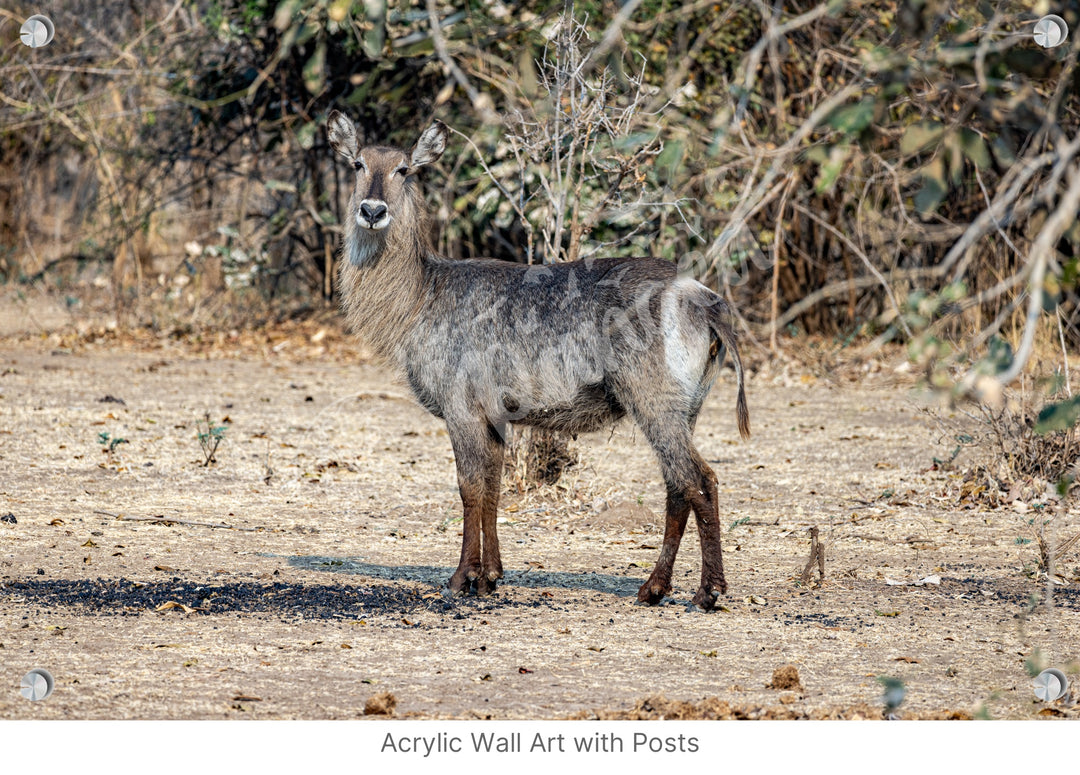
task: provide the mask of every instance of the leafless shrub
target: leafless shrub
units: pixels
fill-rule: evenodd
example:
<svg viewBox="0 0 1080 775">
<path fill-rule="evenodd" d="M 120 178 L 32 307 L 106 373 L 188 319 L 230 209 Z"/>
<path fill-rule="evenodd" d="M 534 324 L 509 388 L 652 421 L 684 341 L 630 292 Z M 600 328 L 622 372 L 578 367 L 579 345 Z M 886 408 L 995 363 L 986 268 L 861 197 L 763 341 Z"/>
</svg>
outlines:
<svg viewBox="0 0 1080 775">
<path fill-rule="evenodd" d="M 591 40 L 585 23 L 574 18 L 570 10 L 556 21 L 548 42 L 535 66 L 536 82 L 534 96 L 527 95 L 505 118 L 505 138 L 512 151 L 516 181 L 505 184 L 528 236 L 527 261 L 535 260 L 537 242 L 542 262 L 576 259 L 622 246 L 649 228 L 650 219 L 639 210 L 669 206 L 681 213 L 679 202 L 665 202 L 660 192 L 650 189 L 644 169 L 663 149 L 655 114 L 644 112 L 653 91 L 645 84 L 643 69 L 623 71 L 621 80 L 607 67 L 589 68 Z M 594 232 L 602 223 L 613 228 L 600 240 Z M 589 249 L 582 253 L 582 242 L 591 238 Z"/>
</svg>

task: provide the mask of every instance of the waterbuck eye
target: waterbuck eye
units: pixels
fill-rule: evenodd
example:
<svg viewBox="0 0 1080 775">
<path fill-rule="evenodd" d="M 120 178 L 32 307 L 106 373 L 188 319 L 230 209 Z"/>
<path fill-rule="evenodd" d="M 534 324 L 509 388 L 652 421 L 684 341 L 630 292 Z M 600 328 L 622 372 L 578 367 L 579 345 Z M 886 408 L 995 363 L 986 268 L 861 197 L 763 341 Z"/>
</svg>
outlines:
<svg viewBox="0 0 1080 775">
<path fill-rule="evenodd" d="M 407 175 L 409 171 L 409 166 L 401 166 L 394 171 L 394 173 L 403 177 Z"/>
<path fill-rule="evenodd" d="M 362 160 L 356 159 L 353 164 L 355 170 L 367 170 Z"/>
</svg>

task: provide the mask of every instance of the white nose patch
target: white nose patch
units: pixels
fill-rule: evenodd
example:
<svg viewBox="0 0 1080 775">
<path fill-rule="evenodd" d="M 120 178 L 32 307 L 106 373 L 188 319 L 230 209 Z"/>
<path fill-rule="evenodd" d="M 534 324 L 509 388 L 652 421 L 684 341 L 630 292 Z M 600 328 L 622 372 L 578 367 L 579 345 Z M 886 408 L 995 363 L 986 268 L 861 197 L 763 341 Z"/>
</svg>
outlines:
<svg viewBox="0 0 1080 775">
<path fill-rule="evenodd" d="M 365 199 L 360 204 L 356 213 L 356 221 L 360 227 L 370 231 L 378 231 L 386 228 L 390 223 L 392 219 L 388 211 L 386 203 L 380 200 L 373 200 Z"/>
</svg>

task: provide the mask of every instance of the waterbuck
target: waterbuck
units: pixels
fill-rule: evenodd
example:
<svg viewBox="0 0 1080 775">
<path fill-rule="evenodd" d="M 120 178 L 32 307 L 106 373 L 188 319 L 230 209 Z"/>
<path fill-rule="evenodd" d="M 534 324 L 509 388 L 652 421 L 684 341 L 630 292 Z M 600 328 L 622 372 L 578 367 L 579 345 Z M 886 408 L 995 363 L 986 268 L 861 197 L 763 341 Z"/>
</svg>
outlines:
<svg viewBox="0 0 1080 775">
<path fill-rule="evenodd" d="M 675 266 L 662 260 L 614 258 L 535 266 L 486 259 L 452 260 L 435 253 L 429 241 L 424 202 L 413 173 L 441 158 L 449 132 L 438 120 L 422 134 L 412 151 L 382 146 L 359 147 L 354 123 L 336 110 L 329 115 L 329 143 L 355 168 L 356 180 L 346 219 L 340 285 L 346 319 L 377 356 L 398 370 L 421 405 L 446 423 L 455 458 L 464 518 L 461 558 L 448 586 L 456 594 L 492 592 L 503 573 L 496 527 L 507 422 L 576 434 L 595 431 L 629 414 L 658 455 L 667 491 L 665 535 L 657 564 L 637 595 L 640 601 L 656 605 L 671 591 L 672 568 L 691 508 L 696 516 L 702 552 L 702 576 L 692 603 L 709 610 L 727 587 L 722 564 L 716 476 L 691 442 L 694 424 L 727 350 L 731 355 L 738 382 L 736 409 L 739 432 L 746 439 L 749 427 L 742 368 L 725 301 L 695 280 L 677 277 Z"/>
</svg>

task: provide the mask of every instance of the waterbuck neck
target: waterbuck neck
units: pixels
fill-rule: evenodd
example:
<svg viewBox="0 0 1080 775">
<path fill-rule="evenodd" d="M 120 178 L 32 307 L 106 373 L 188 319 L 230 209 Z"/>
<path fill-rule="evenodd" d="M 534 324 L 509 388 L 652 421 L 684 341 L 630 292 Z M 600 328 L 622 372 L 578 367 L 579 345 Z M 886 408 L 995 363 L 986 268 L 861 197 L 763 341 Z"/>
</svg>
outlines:
<svg viewBox="0 0 1080 775">
<path fill-rule="evenodd" d="M 371 232 L 360 227 L 353 216 L 349 217 L 345 230 L 345 249 L 340 271 L 340 283 L 343 310 L 351 327 L 372 349 L 380 358 L 397 361 L 399 345 L 414 325 L 418 314 L 429 294 L 426 269 L 432 250 L 426 236 L 428 227 L 414 202 L 408 201 L 385 230 Z"/>
</svg>

